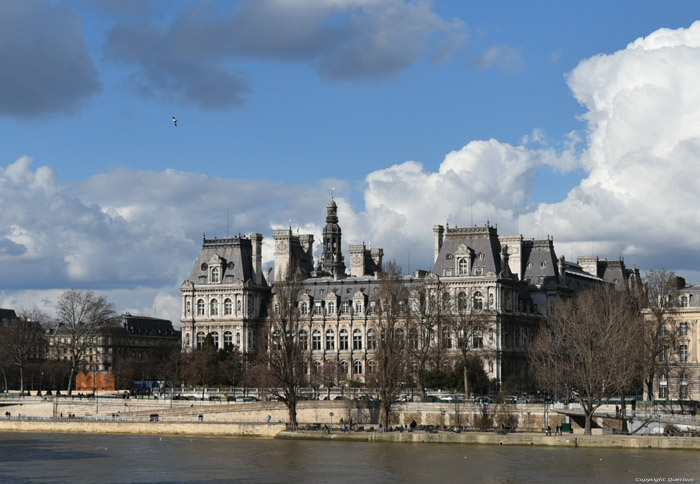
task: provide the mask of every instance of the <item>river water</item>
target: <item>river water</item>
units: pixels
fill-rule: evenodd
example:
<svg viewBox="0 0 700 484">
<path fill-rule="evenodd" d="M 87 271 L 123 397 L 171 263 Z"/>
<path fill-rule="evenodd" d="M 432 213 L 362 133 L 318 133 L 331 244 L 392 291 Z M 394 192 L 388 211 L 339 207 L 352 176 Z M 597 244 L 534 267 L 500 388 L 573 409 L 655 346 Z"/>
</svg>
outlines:
<svg viewBox="0 0 700 484">
<path fill-rule="evenodd" d="M 206 437 L 69 434 L 0 433 L 0 483 L 64 483 L 87 482 L 112 483 L 283 483 L 294 482 L 363 484 L 393 482 L 420 483 L 576 483 L 619 483 L 654 482 L 645 479 L 663 478 L 665 482 L 700 482 L 700 455 L 697 451 L 653 450 L 582 449 L 446 444 L 407 444 L 319 441 L 295 441 Z"/>
</svg>

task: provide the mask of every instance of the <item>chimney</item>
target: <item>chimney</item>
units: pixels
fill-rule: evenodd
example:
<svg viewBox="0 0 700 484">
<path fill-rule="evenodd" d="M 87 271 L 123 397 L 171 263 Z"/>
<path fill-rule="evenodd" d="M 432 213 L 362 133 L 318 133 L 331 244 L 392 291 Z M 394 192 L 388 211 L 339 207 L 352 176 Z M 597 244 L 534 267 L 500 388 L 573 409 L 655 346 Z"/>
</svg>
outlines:
<svg viewBox="0 0 700 484">
<path fill-rule="evenodd" d="M 434 248 L 434 263 L 437 262 L 438 257 L 443 243 L 444 227 L 440 225 L 434 225 L 433 228 L 435 245 Z"/>
<path fill-rule="evenodd" d="M 262 284 L 262 242 L 263 238 L 262 234 L 258 233 L 253 233 L 249 235 L 252 242 L 252 257 L 253 277 L 253 281 L 258 285 Z"/>
</svg>

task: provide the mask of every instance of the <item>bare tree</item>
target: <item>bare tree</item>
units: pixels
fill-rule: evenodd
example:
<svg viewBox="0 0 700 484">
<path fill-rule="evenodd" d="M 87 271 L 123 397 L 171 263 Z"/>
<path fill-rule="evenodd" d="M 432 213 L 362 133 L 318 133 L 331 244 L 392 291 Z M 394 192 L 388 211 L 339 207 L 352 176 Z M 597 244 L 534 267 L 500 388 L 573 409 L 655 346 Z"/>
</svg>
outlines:
<svg viewBox="0 0 700 484">
<path fill-rule="evenodd" d="M 530 354 L 530 363 L 535 377 L 541 385 L 551 391 L 562 390 L 578 394 L 585 417 L 585 434 L 590 435 L 592 415 L 599 406 L 628 387 L 635 377 L 638 367 L 635 358 L 629 357 L 636 351 L 639 311 L 638 302 L 625 291 L 616 291 L 613 286 L 606 285 L 579 293 L 576 298 L 558 302 L 537 336 Z"/>
<path fill-rule="evenodd" d="M 59 298 L 56 309 L 58 325 L 54 340 L 57 349 L 68 357 L 71 367 L 67 390 L 70 396 L 72 389 L 72 383 L 79 367 L 85 363 L 89 348 L 95 348 L 99 338 L 105 330 L 115 325 L 115 312 L 113 304 L 108 302 L 104 296 L 98 296 L 92 291 L 67 290 Z"/>
<path fill-rule="evenodd" d="M 21 310 L 19 318 L 7 321 L 7 325 L 2 329 L 2 343 L 6 349 L 9 362 L 19 370 L 19 387 L 20 392 L 24 392 L 24 371 L 26 366 L 29 361 L 39 359 L 39 355 L 43 354 L 45 342 L 44 331 L 41 324 L 46 322 L 48 319 L 44 313 L 37 309 L 29 310 Z"/>
<path fill-rule="evenodd" d="M 336 360 L 331 360 L 326 362 L 317 369 L 312 376 L 311 381 L 312 386 L 316 387 L 325 386 L 327 390 L 327 398 L 330 398 L 330 387 L 339 386 L 340 384 L 347 375 L 347 371 L 344 370 L 340 362 Z"/>
<path fill-rule="evenodd" d="M 438 330 L 442 321 L 443 317 L 438 299 L 437 290 L 433 287 L 426 287 L 425 291 L 413 291 L 410 295 L 410 306 L 406 321 L 407 331 L 407 349 L 411 362 L 411 370 L 418 383 L 424 401 L 426 397 L 426 377 L 428 370 L 439 365 L 438 358 L 439 347 L 436 343 Z"/>
<path fill-rule="evenodd" d="M 645 276 L 644 287 L 643 309 L 644 321 L 640 322 L 644 330 L 640 333 L 639 348 L 636 353 L 640 358 L 640 369 L 649 400 L 654 400 L 654 384 L 655 378 L 662 374 L 668 374 L 673 358 L 673 354 L 678 338 L 678 327 L 673 320 L 673 313 L 678 304 L 678 280 L 674 273 L 663 269 L 648 271 Z"/>
<path fill-rule="evenodd" d="M 183 355 L 183 375 L 191 386 L 201 385 L 202 389 L 202 400 L 204 397 L 205 387 L 217 381 L 219 369 L 218 368 L 218 354 L 211 334 L 208 334 L 201 346 Z"/>
<path fill-rule="evenodd" d="M 392 262 L 388 264 L 382 272 L 382 276 L 376 309 L 376 327 L 379 334 L 378 344 L 375 354 L 376 368 L 372 374 L 368 375 L 370 382 L 377 390 L 380 401 L 381 417 L 384 427 L 388 427 L 391 408 L 405 386 L 405 381 L 408 374 L 409 355 L 406 349 L 407 344 L 405 330 L 408 316 L 409 296 L 408 288 L 401 282 L 401 268 Z"/>
<path fill-rule="evenodd" d="M 464 387 L 465 395 L 469 395 L 468 369 L 474 361 L 473 356 L 478 352 L 479 356 L 486 356 L 491 350 L 488 345 L 484 345 L 485 334 L 491 326 L 493 318 L 489 315 L 489 311 L 482 306 L 483 302 L 479 301 L 469 301 L 458 296 L 454 309 L 455 313 L 450 319 L 452 329 L 456 335 L 459 352 L 464 370 Z"/>
<path fill-rule="evenodd" d="M 261 362 L 268 370 L 273 384 L 271 392 L 287 405 L 290 426 L 297 428 L 297 414 L 296 409 L 301 388 L 306 378 L 305 371 L 305 354 L 303 342 L 300 340 L 301 322 L 299 305 L 301 292 L 301 283 L 300 276 L 290 266 L 290 270 L 284 280 L 275 283 L 269 311 L 261 337 L 261 341 L 266 346 L 259 351 Z"/>
</svg>

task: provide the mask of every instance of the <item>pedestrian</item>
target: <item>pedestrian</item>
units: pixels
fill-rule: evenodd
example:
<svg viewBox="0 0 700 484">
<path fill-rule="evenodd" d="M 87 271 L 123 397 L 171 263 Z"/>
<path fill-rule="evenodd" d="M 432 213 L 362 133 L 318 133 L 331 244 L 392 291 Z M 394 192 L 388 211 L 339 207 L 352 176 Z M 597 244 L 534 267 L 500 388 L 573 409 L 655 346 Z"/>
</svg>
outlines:
<svg viewBox="0 0 700 484">
<path fill-rule="evenodd" d="M 266 423 L 270 423 L 271 419 L 271 415 L 268 414 L 267 418 L 266 416 Z"/>
</svg>

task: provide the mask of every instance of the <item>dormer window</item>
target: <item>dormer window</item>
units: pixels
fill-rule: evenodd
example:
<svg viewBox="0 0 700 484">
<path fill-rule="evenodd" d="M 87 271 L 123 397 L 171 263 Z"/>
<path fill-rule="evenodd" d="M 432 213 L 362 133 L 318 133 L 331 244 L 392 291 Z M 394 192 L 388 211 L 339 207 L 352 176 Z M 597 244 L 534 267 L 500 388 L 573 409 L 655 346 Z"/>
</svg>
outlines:
<svg viewBox="0 0 700 484">
<path fill-rule="evenodd" d="M 468 262 L 466 258 L 462 258 L 458 259 L 458 275 L 468 275 Z"/>
<path fill-rule="evenodd" d="M 211 283 L 219 283 L 220 281 L 220 268 L 218 267 L 213 267 L 211 270 Z"/>
</svg>

